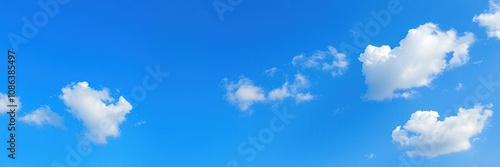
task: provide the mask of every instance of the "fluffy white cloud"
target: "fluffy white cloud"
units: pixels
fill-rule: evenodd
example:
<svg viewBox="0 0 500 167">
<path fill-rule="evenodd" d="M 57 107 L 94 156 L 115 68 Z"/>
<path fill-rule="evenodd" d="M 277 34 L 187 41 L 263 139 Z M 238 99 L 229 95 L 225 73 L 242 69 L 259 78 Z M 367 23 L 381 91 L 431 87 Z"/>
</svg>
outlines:
<svg viewBox="0 0 500 167">
<path fill-rule="evenodd" d="M 110 95 L 108 89 L 98 90 L 91 88 L 87 82 L 81 82 L 69 85 L 62 89 L 62 93 L 59 97 L 69 109 L 69 112 L 75 117 L 82 121 L 87 130 L 85 137 L 91 141 L 100 144 L 107 144 L 107 137 L 118 137 L 120 132 L 119 125 L 125 120 L 125 116 L 132 110 L 132 106 L 124 97 L 120 96 L 117 102 L 113 105 L 114 100 Z"/>
<path fill-rule="evenodd" d="M 21 117 L 20 120 L 26 123 L 30 124 L 34 124 L 39 126 L 43 126 L 45 124 L 52 126 L 61 128 L 65 128 L 64 127 L 63 123 L 64 119 L 56 113 L 51 110 L 49 106 L 42 106 L 37 109 L 31 113 Z"/>
<path fill-rule="evenodd" d="M 490 11 L 488 11 L 479 15 L 480 16 L 475 16 L 472 21 L 479 23 L 480 26 L 486 27 L 488 37 L 495 37 L 499 39 L 500 39 L 500 4 L 495 2 L 494 0 L 489 0 L 490 6 Z"/>
<path fill-rule="evenodd" d="M 296 66 L 300 66 L 306 68 L 313 68 L 319 70 L 331 72 L 333 77 L 340 76 L 348 69 L 349 64 L 344 53 L 340 53 L 333 47 L 329 46 L 327 51 L 318 51 L 310 56 L 306 56 L 303 54 L 293 57 L 292 64 Z"/>
<path fill-rule="evenodd" d="M 407 151 L 406 154 L 411 157 L 416 156 L 423 156 L 431 158 L 441 155 L 468 150 L 472 147 L 470 142 L 471 138 L 481 133 L 487 121 L 492 115 L 491 105 L 485 106 L 478 104 L 474 108 L 468 109 L 460 108 L 457 115 L 455 116 L 446 117 L 443 121 L 438 120 L 439 116 L 438 112 L 434 111 L 417 111 L 411 115 L 411 117 L 403 127 L 397 126 L 392 133 L 392 140 L 403 146 L 413 147 L 415 150 Z"/>
<path fill-rule="evenodd" d="M 228 101 L 230 103 L 237 106 L 241 111 L 248 111 L 253 104 L 258 103 L 263 103 L 283 100 L 287 98 L 295 98 L 295 102 L 303 102 L 313 100 L 313 95 L 306 91 L 309 87 L 309 81 L 304 75 L 300 74 L 296 74 L 293 83 L 286 81 L 281 87 L 273 89 L 266 94 L 266 93 L 262 87 L 256 86 L 253 83 L 250 79 L 242 77 L 237 82 L 233 82 L 226 78 L 223 80 L 223 84 L 226 90 L 226 94 L 225 97 Z"/>
<path fill-rule="evenodd" d="M 468 49 L 474 41 L 474 35 L 466 32 L 464 36 L 457 36 L 456 30 L 441 31 L 436 24 L 431 23 L 427 23 L 415 29 L 409 30 L 407 35 L 404 39 L 400 41 L 400 45 L 392 49 L 387 44 L 380 47 L 368 45 L 365 50 L 358 59 L 363 63 L 362 67 L 362 71 L 365 77 L 365 82 L 368 86 L 366 98 L 372 100 L 380 100 L 396 98 L 399 97 L 408 98 L 417 93 L 413 89 L 418 87 L 429 86 L 433 80 L 446 69 L 451 69 L 463 65 L 469 61 Z"/>
<path fill-rule="evenodd" d="M 250 79 L 246 78 L 241 78 L 236 82 L 229 81 L 229 79 L 225 78 L 223 82 L 226 90 L 226 99 L 232 104 L 238 106 L 238 108 L 242 111 L 247 111 L 253 103 L 261 102 L 265 101 L 266 97 L 265 96 L 264 90 L 260 87 L 253 85 L 253 83 Z"/>
<path fill-rule="evenodd" d="M 4 114 L 10 111 L 11 108 L 6 105 L 17 105 L 16 110 L 16 112 L 20 110 L 21 108 L 22 102 L 21 104 L 19 96 L 14 98 L 15 102 L 14 103 L 10 103 L 9 101 L 10 97 L 9 99 L 8 95 L 0 93 L 0 115 Z"/>
<path fill-rule="evenodd" d="M 268 94 L 268 99 L 272 101 L 279 100 L 283 100 L 286 98 L 290 97 L 294 97 L 296 101 L 296 102 L 300 102 L 309 101 L 313 99 L 313 97 L 309 92 L 305 92 L 309 86 L 309 82 L 307 78 L 304 75 L 300 74 L 296 74 L 295 79 L 291 85 L 288 81 L 283 84 L 282 87 L 271 90 Z"/>
</svg>

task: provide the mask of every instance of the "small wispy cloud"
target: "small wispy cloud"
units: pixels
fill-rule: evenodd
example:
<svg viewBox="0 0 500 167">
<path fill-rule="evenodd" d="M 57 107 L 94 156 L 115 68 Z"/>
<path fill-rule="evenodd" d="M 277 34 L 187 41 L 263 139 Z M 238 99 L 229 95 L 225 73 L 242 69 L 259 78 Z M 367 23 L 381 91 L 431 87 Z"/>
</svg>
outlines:
<svg viewBox="0 0 500 167">
<path fill-rule="evenodd" d="M 372 153 L 368 154 L 367 155 L 366 153 L 365 158 L 368 160 L 372 159 L 376 157 L 376 155 Z"/>
<path fill-rule="evenodd" d="M 296 74 L 295 79 L 292 83 L 286 82 L 279 88 L 274 89 L 269 92 L 267 98 L 272 101 L 279 100 L 283 100 L 286 98 L 290 97 L 294 97 L 296 101 L 296 102 L 300 102 L 309 101 L 313 99 L 313 97 L 309 92 L 305 92 L 305 91 L 309 86 L 309 82 L 305 75 L 300 74 Z"/>
<path fill-rule="evenodd" d="M 64 121 L 63 117 L 59 116 L 57 113 L 53 112 L 49 106 L 42 106 L 40 107 L 34 111 L 26 115 L 21 117 L 20 120 L 28 124 L 33 124 L 42 127 L 45 125 L 48 125 L 64 129 L 65 127 L 63 123 Z"/>
<path fill-rule="evenodd" d="M 458 83 L 458 84 L 455 88 L 456 91 L 462 90 L 464 87 L 462 83 Z"/>
<path fill-rule="evenodd" d="M 230 81 L 227 77 L 223 81 L 223 85 L 225 89 L 226 93 L 224 97 L 229 103 L 234 105 L 238 107 L 242 112 L 252 113 L 251 106 L 257 103 L 264 103 L 269 102 L 282 101 L 288 98 L 294 98 L 297 103 L 309 101 L 315 97 L 310 93 L 308 91 L 309 85 L 309 81 L 306 76 L 300 74 L 296 74 L 292 82 L 287 81 L 281 86 L 277 88 L 271 90 L 266 93 L 265 88 L 255 85 L 254 85 L 253 81 L 246 77 L 242 77 L 237 81 Z"/>
<path fill-rule="evenodd" d="M 138 127 L 146 123 L 146 121 L 142 120 L 138 121 L 135 125 L 135 127 Z"/>
<path fill-rule="evenodd" d="M 481 61 L 476 61 L 471 64 L 477 65 L 481 64 L 483 61 L 484 60 L 479 60 Z"/>
<path fill-rule="evenodd" d="M 331 73 L 333 77 L 342 76 L 348 68 L 349 62 L 348 62 L 344 53 L 339 53 L 335 47 L 329 46 L 327 51 L 318 51 L 311 56 L 307 56 L 302 54 L 295 56 L 292 60 L 292 64 L 299 67 L 317 69 L 317 70 L 326 71 Z"/>
<path fill-rule="evenodd" d="M 271 68 L 267 70 L 265 70 L 265 74 L 270 77 L 273 77 L 274 75 L 278 70 L 278 68 L 276 67 L 272 67 L 274 68 Z"/>
</svg>

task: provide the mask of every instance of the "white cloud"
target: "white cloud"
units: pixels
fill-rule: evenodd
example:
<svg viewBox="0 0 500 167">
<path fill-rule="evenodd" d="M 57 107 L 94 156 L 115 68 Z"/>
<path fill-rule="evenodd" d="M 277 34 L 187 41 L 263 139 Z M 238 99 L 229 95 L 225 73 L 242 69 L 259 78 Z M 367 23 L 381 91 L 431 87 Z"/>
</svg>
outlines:
<svg viewBox="0 0 500 167">
<path fill-rule="evenodd" d="M 327 51 L 318 51 L 310 56 L 306 56 L 303 54 L 293 57 L 292 64 L 296 66 L 300 66 L 304 68 L 313 68 L 319 70 L 326 71 L 331 73 L 333 77 L 340 76 L 348 69 L 349 64 L 344 53 L 340 53 L 333 47 L 329 46 Z"/>
<path fill-rule="evenodd" d="M 411 115 L 411 117 L 403 127 L 397 126 L 392 133 L 392 140 L 403 146 L 408 146 L 414 148 L 414 150 L 407 151 L 406 154 L 411 157 L 418 156 L 423 156 L 431 158 L 441 155 L 468 150 L 471 148 L 471 138 L 481 133 L 487 121 L 492 115 L 493 111 L 489 109 L 493 106 L 492 105 L 484 106 L 479 104 L 474 107 L 475 108 L 467 109 L 460 108 L 457 115 L 447 117 L 442 121 L 438 120 L 439 114 L 435 111 L 417 111 Z"/>
<path fill-rule="evenodd" d="M 479 60 L 481 61 L 476 61 L 471 64 L 477 65 L 481 64 L 483 61 L 484 60 Z"/>
<path fill-rule="evenodd" d="M 228 101 L 232 104 L 238 106 L 238 108 L 242 111 L 247 111 L 254 103 L 261 102 L 265 101 L 266 99 L 264 91 L 261 87 L 255 86 L 251 80 L 247 78 L 240 78 L 238 82 L 230 82 L 229 79 L 225 78 L 223 82 L 226 90 L 226 94 L 225 96 Z"/>
<path fill-rule="evenodd" d="M 295 97 L 295 99 L 297 103 L 304 102 L 308 101 L 313 100 L 314 96 L 309 93 L 297 93 Z"/>
<path fill-rule="evenodd" d="M 82 121 L 87 130 L 85 137 L 91 141 L 100 144 L 107 144 L 107 137 L 118 137 L 120 133 L 119 125 L 126 119 L 125 117 L 132 109 L 131 105 L 124 97 L 120 96 L 117 102 L 113 104 L 114 100 L 110 95 L 108 89 L 104 88 L 103 90 L 96 90 L 90 87 L 87 82 L 81 82 L 69 85 L 62 89 L 62 93 L 59 97 L 69 109 L 69 112 L 75 117 Z"/>
<path fill-rule="evenodd" d="M 458 83 L 458 84 L 455 88 L 455 90 L 459 91 L 459 90 L 463 89 L 463 84 L 462 83 Z"/>
<path fill-rule="evenodd" d="M 223 84 L 226 90 L 225 98 L 229 101 L 228 102 L 238 107 L 242 111 L 249 111 L 251 112 L 250 108 L 253 104 L 280 101 L 284 100 L 288 98 L 295 98 L 296 103 L 303 102 L 313 100 L 313 95 L 306 91 L 309 87 L 309 81 L 304 75 L 300 74 L 296 74 L 293 82 L 286 81 L 281 87 L 273 89 L 266 94 L 266 91 L 262 87 L 256 86 L 252 83 L 254 82 L 249 79 L 244 77 L 240 78 L 237 82 L 233 82 L 226 78 L 223 80 Z"/>
<path fill-rule="evenodd" d="M 146 121 L 142 120 L 141 120 L 137 122 L 135 126 L 136 127 L 138 127 L 146 123 Z"/>
<path fill-rule="evenodd" d="M 376 157 L 376 155 L 372 153 L 370 154 L 365 155 L 366 159 L 372 159 Z"/>
<path fill-rule="evenodd" d="M 15 102 L 14 103 L 10 103 L 9 101 L 10 97 L 9 99 L 8 95 L 0 93 L 0 115 L 4 114 L 10 111 L 11 107 L 6 106 L 9 105 L 17 105 L 17 107 L 15 109 L 16 112 L 20 110 L 21 108 L 22 102 L 21 104 L 19 96 L 14 98 Z"/>
<path fill-rule="evenodd" d="M 291 96 L 292 96 L 290 92 L 289 87 L 290 87 L 288 82 L 287 82 L 280 88 L 278 88 L 274 89 L 268 93 L 268 99 L 271 100 L 282 100 Z"/>
<path fill-rule="evenodd" d="M 419 93 L 417 91 L 413 90 L 408 90 L 410 91 L 406 91 L 398 93 L 394 93 L 394 96 L 392 97 L 396 98 L 400 98 L 409 99 L 414 97 L 418 95 Z"/>
<path fill-rule="evenodd" d="M 492 0 L 489 1 L 490 5 L 490 11 L 483 13 L 478 16 L 473 17 L 473 21 L 479 23 L 480 26 L 486 27 L 488 37 L 495 37 L 500 40 L 500 4 Z"/>
<path fill-rule="evenodd" d="M 408 98 L 417 93 L 413 89 L 418 87 L 429 86 L 434 79 L 446 69 L 452 69 L 463 65 L 469 61 L 468 49 L 474 41 L 474 35 L 466 32 L 464 36 L 457 36 L 456 30 L 441 31 L 436 24 L 428 23 L 417 27 L 419 28 L 409 30 L 407 35 L 404 39 L 400 41 L 400 45 L 392 49 L 387 44 L 380 47 L 369 45 L 366 47 L 365 52 L 360 55 L 359 60 L 363 63 L 362 67 L 362 71 L 365 77 L 365 82 L 368 86 L 366 98 L 372 100 L 381 100 L 401 97 Z"/>
<path fill-rule="evenodd" d="M 64 119 L 56 113 L 51 110 L 49 106 L 42 106 L 40 107 L 34 111 L 26 115 L 21 117 L 20 120 L 26 123 L 30 124 L 34 124 L 40 126 L 44 126 L 42 125 L 47 124 L 51 126 L 62 128 L 64 128 L 64 124 L 63 123 Z"/>
<path fill-rule="evenodd" d="M 288 81 L 283 84 L 282 87 L 271 90 L 268 95 L 268 100 L 274 101 L 277 100 L 283 100 L 286 98 L 291 97 L 295 97 L 296 102 L 302 102 L 309 101 L 313 99 L 313 97 L 309 92 L 305 92 L 309 86 L 309 82 L 307 78 L 303 75 L 301 74 L 297 74 L 296 73 L 294 82 L 290 85 Z"/>
<path fill-rule="evenodd" d="M 265 74 L 268 76 L 273 77 L 274 75 L 278 70 L 278 68 L 274 67 L 273 68 L 266 70 L 265 69 Z"/>
</svg>

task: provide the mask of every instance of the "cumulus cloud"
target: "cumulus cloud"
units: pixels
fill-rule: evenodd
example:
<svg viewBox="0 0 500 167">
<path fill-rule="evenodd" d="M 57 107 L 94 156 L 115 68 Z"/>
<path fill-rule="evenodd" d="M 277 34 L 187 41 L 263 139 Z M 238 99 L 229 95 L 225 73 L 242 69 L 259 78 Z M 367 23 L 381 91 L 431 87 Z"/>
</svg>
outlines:
<svg viewBox="0 0 500 167">
<path fill-rule="evenodd" d="M 486 12 L 474 17 L 472 21 L 479 23 L 480 26 L 486 27 L 488 37 L 495 37 L 500 40 L 500 3 L 493 1 L 495 0 L 490 0 L 489 2 L 490 6 L 490 10 Z"/>
<path fill-rule="evenodd" d="M 226 90 L 226 94 L 225 96 L 228 101 L 232 104 L 237 106 L 241 111 L 247 111 L 254 103 L 261 102 L 265 101 L 265 95 L 264 91 L 261 87 L 257 86 L 255 86 L 251 80 L 247 78 L 242 77 L 236 82 L 231 81 L 227 78 L 226 77 L 223 81 Z"/>
<path fill-rule="evenodd" d="M 56 113 L 51 110 L 49 106 L 42 106 L 40 107 L 34 111 L 26 115 L 21 117 L 20 120 L 26 123 L 30 124 L 34 124 L 38 126 L 44 126 L 45 124 L 56 127 L 63 128 L 64 128 L 64 124 L 63 123 L 64 119 Z"/>
<path fill-rule="evenodd" d="M 363 63 L 362 69 L 368 89 L 365 97 L 370 100 L 382 100 L 396 98 L 409 98 L 416 94 L 415 88 L 429 86 L 434 79 L 446 69 L 452 69 L 463 65 L 469 61 L 468 49 L 475 39 L 473 34 L 467 32 L 462 36 L 458 36 L 455 30 L 441 31 L 436 24 L 431 23 L 427 23 L 414 29 L 409 30 L 407 35 L 404 39 L 400 41 L 399 46 L 391 49 L 389 45 L 378 46 L 368 45 L 365 50 L 358 59 Z"/>
<path fill-rule="evenodd" d="M 119 125 L 126 119 L 125 117 L 132 109 L 131 105 L 124 97 L 120 96 L 117 102 L 113 104 L 114 100 L 110 95 L 108 89 L 98 90 L 91 88 L 87 82 L 79 82 L 79 83 L 66 86 L 62 89 L 62 93 L 59 97 L 69 109 L 68 111 L 75 117 L 82 121 L 87 130 L 85 137 L 94 143 L 103 144 L 107 144 L 107 137 L 118 137 L 120 133 Z"/>
<path fill-rule="evenodd" d="M 9 102 L 10 98 L 6 94 L 0 93 L 0 115 L 4 114 L 10 111 L 11 107 L 8 107 L 8 105 L 17 105 L 17 107 L 15 109 L 16 112 L 20 110 L 21 108 L 22 103 L 20 102 L 20 98 L 18 97 L 14 97 L 14 103 Z"/>
<path fill-rule="evenodd" d="M 252 80 L 244 77 L 240 78 L 237 82 L 231 81 L 226 78 L 222 81 L 226 91 L 225 97 L 228 102 L 238 107 L 242 111 L 250 111 L 251 113 L 250 107 L 254 104 L 259 103 L 263 103 L 276 101 L 280 101 L 284 100 L 288 98 L 295 98 L 295 102 L 302 102 L 309 101 L 313 99 L 313 95 L 306 91 L 309 87 L 309 82 L 305 75 L 300 74 L 296 74 L 294 78 L 293 82 L 286 81 L 281 87 L 270 90 L 267 94 L 263 87 L 254 85 Z"/>
<path fill-rule="evenodd" d="M 442 121 L 438 120 L 439 116 L 439 113 L 435 111 L 417 111 L 411 115 L 411 117 L 403 127 L 397 126 L 392 133 L 392 139 L 402 146 L 411 147 L 414 149 L 405 153 L 410 157 L 419 156 L 423 156 L 431 158 L 441 155 L 463 151 L 470 149 L 472 147 L 470 142 L 473 137 L 481 133 L 487 121 L 492 115 L 493 111 L 491 109 L 492 105 L 484 106 L 479 104 L 470 109 L 460 108 L 457 115 L 447 117 Z"/>
<path fill-rule="evenodd" d="M 305 68 L 311 68 L 319 70 L 326 71 L 331 73 L 333 77 L 340 76 L 348 69 L 349 64 L 344 53 L 340 53 L 333 47 L 329 46 L 327 51 L 318 51 L 311 56 L 307 56 L 303 54 L 294 57 L 292 61 L 292 65 L 299 66 Z"/>
</svg>

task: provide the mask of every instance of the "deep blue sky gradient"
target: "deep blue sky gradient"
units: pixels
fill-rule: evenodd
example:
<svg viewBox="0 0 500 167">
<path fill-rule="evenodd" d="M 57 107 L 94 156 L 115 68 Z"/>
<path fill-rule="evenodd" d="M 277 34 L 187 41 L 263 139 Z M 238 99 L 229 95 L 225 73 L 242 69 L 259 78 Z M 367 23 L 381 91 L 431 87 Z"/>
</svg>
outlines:
<svg viewBox="0 0 500 167">
<path fill-rule="evenodd" d="M 87 81 L 95 89 L 108 88 L 116 100 L 122 94 L 135 106 L 121 127 L 121 137 L 109 139 L 107 145 L 94 145 L 91 154 L 82 159 L 80 166 L 225 166 L 229 160 L 239 161 L 241 166 L 292 166 L 315 167 L 340 166 L 399 166 L 405 151 L 391 140 L 391 133 L 397 125 L 403 125 L 416 110 L 435 110 L 444 113 L 452 109 L 450 115 L 455 115 L 454 103 L 464 108 L 463 99 L 474 94 L 475 88 L 480 83 L 476 77 L 493 75 L 494 80 L 500 80 L 499 66 L 500 40 L 486 37 L 485 29 L 472 22 L 472 17 L 488 9 L 488 1 L 445 0 L 436 2 L 428 0 L 418 1 L 401 0 L 402 13 L 392 16 L 391 23 L 369 42 L 376 47 L 385 44 L 395 47 L 405 37 L 408 30 L 428 22 L 434 22 L 444 30 L 455 29 L 461 36 L 463 32 L 474 32 L 476 40 L 469 53 L 471 60 L 462 67 L 444 72 L 429 87 L 419 88 L 420 95 L 412 100 L 398 99 L 379 102 L 369 101 L 362 98 L 367 89 L 358 59 L 359 54 L 348 55 L 349 68 L 343 76 L 334 78 L 330 74 L 311 70 L 300 71 L 311 80 L 311 93 L 317 96 L 312 102 L 296 104 L 290 99 L 273 108 L 273 104 L 257 104 L 252 106 L 253 114 L 247 117 L 224 99 L 223 78 L 236 79 L 241 76 L 249 77 L 258 85 L 271 89 L 279 86 L 299 71 L 290 64 L 293 57 L 300 54 L 311 54 L 328 46 L 339 48 L 342 42 L 353 44 L 353 37 L 349 30 L 358 22 L 365 23 L 371 17 L 370 12 L 386 9 L 388 1 L 343 0 L 339 1 L 284 1 L 245 0 L 231 12 L 226 12 L 224 21 L 220 21 L 210 0 L 131 1 L 119 1 L 73 1 L 61 6 L 59 12 L 26 44 L 20 46 L 18 52 L 18 93 L 23 104 L 20 115 L 31 112 L 41 105 L 49 105 L 53 111 L 64 117 L 66 130 L 48 126 L 38 127 L 18 122 L 18 153 L 16 161 L 8 159 L 5 149 L 0 155 L 0 166 L 50 166 L 54 161 L 65 162 L 67 146 L 75 148 L 84 130 L 80 121 L 71 116 L 66 107 L 58 97 L 63 87 L 74 82 Z M 500 155 L 500 135 L 498 125 L 498 114 L 494 113 L 489 124 L 470 150 L 423 161 L 423 166 L 498 166 L 500 161 L 495 155 Z M 297 115 L 283 131 L 274 134 L 274 139 L 250 164 L 244 160 L 248 157 L 237 152 L 238 145 L 268 126 L 274 115 L 272 110 L 284 110 Z M 4 50 L 12 48 L 7 37 L 9 31 L 20 35 L 22 26 L 21 17 L 29 17 L 41 10 L 36 1 L 9 1 L 1 2 L 0 46 Z M 133 100 L 131 93 L 134 87 L 142 84 L 143 77 L 149 74 L 145 68 L 158 66 L 169 74 L 157 88 L 148 92 L 144 101 Z M 500 105 L 499 89 L 482 104 L 494 103 L 493 112 Z M 271 79 L 263 71 L 276 66 L 281 70 Z M 461 92 L 454 89 L 459 81 L 466 87 Z M 7 115 L 1 115 L 0 125 L 7 125 Z M 7 130 L 1 130 L 1 139 L 6 138 Z M 366 154 L 376 154 L 374 159 L 367 159 Z M 141 120 L 147 121 L 142 126 L 135 126 Z M 5 66 L 7 61 L 0 61 L 0 66 Z M 471 62 L 484 61 L 477 66 Z M 6 82 L 1 82 L 0 87 L 6 87 Z"/>
</svg>

